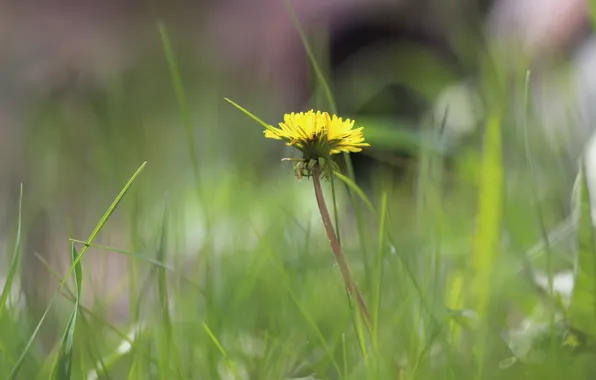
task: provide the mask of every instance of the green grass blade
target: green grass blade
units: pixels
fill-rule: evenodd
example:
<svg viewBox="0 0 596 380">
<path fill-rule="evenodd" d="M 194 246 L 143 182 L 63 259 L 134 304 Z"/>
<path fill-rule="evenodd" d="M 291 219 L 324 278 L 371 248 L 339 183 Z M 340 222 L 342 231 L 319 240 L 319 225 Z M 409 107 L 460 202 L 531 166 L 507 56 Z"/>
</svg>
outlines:
<svg viewBox="0 0 596 380">
<path fill-rule="evenodd" d="M 160 303 L 161 313 L 162 311 L 161 326 L 163 330 L 161 335 L 164 341 L 159 344 L 159 364 L 162 370 L 158 371 L 162 379 L 169 379 L 170 374 L 168 370 L 172 359 L 178 357 L 176 347 L 173 338 L 173 330 L 170 312 L 170 298 L 168 293 L 167 278 L 167 273 L 164 267 L 159 266 L 158 269 L 158 292 Z M 166 211 L 165 209 L 159 240 L 159 246 L 157 254 L 157 261 L 165 261 L 167 242 L 168 211 L 166 202 Z"/>
<path fill-rule="evenodd" d="M 572 327 L 591 335 L 596 338 L 596 247 L 593 223 L 591 217 L 591 209 L 588 185 L 586 180 L 585 167 L 583 167 L 579 174 L 581 177 L 581 208 L 579 221 L 578 242 L 578 253 L 576 277 L 568 313 L 568 317 Z"/>
<path fill-rule="evenodd" d="M 477 228 L 474 240 L 471 262 L 474 274 L 472 287 L 476 292 L 475 305 L 480 316 L 484 316 L 483 312 L 485 308 L 490 285 L 489 281 L 500 243 L 504 180 L 502 162 L 501 120 L 499 115 L 493 114 L 488 118 L 484 144 L 484 152 L 481 165 L 481 179 L 479 191 L 477 218 Z"/>
<path fill-rule="evenodd" d="M 336 114 L 338 113 L 336 102 L 331 87 L 326 79 L 320 66 L 313 52 L 312 48 L 300 23 L 292 5 L 289 0 L 285 0 L 286 5 L 295 27 L 299 35 L 306 53 L 315 73 L 317 79 L 322 88 L 330 108 L 331 113 Z M 353 204 L 357 218 L 358 228 L 361 240 L 364 240 L 364 236 L 362 233 L 361 223 L 360 206 L 355 202 L 353 190 L 349 192 L 351 200 Z M 355 174 L 350 154 L 344 151 L 343 156 L 348 173 L 348 177 L 355 183 Z M 365 253 L 363 249 L 363 254 Z"/>
<path fill-rule="evenodd" d="M 117 253 L 141 260 L 167 270 L 173 271 L 177 270 L 175 268 L 160 261 L 147 256 L 141 253 L 136 253 L 124 250 L 109 246 L 97 244 L 87 244 L 85 241 L 76 239 L 69 239 L 69 241 L 76 243 L 82 244 L 86 244 L 90 247 Z"/>
<path fill-rule="evenodd" d="M 0 299 L 0 320 L 8 300 L 9 295 L 11 294 L 12 284 L 17 271 L 19 260 L 20 262 L 21 246 L 22 216 L 23 185 L 21 183 L 20 190 L 17 233 L 16 238 L 15 245 L 12 256 L 9 266 L 9 269 Z"/>
<path fill-rule="evenodd" d="M 596 0 L 589 0 L 588 2 L 588 6 L 591 22 L 592 26 L 596 26 Z"/>
<path fill-rule="evenodd" d="M 372 334 L 376 352 L 378 355 L 378 339 L 380 310 L 382 285 L 385 244 L 385 228 L 387 205 L 387 193 L 385 192 L 382 196 L 379 224 L 378 241 L 377 240 L 378 247 L 376 263 L 376 271 L 375 275 L 376 283 L 373 307 L 373 332 Z"/>
<path fill-rule="evenodd" d="M 204 330 L 207 334 L 210 339 L 214 344 L 224 358 L 230 369 L 234 375 L 234 378 L 239 378 L 237 367 L 233 360 L 229 356 L 223 346 L 212 331 L 203 320 L 202 325 Z"/>
<path fill-rule="evenodd" d="M 82 267 L 80 261 L 76 264 L 74 264 L 75 270 L 74 269 L 75 295 L 75 301 L 73 310 L 65 331 L 58 356 L 54 370 L 53 378 L 57 380 L 67 379 L 71 379 L 72 362 L 74 343 L 74 337 L 76 326 L 77 316 L 79 312 L 79 305 L 81 292 L 82 274 Z M 71 243 L 71 260 L 74 263 L 78 255 L 74 243 Z"/>
<path fill-rule="evenodd" d="M 315 57 L 310 44 L 297 17 L 293 7 L 289 1 L 285 0 L 289 12 L 295 27 L 299 35 L 313 69 L 318 80 L 323 89 L 326 98 L 332 113 L 337 113 L 336 103 L 332 92 L 327 80 L 326 80 L 322 70 Z"/>
<path fill-rule="evenodd" d="M 488 116 L 484 139 L 484 150 L 482 158 L 480 183 L 478 191 L 478 204 L 476 232 L 473 240 L 472 255 L 470 259 L 471 271 L 470 295 L 473 308 L 478 314 L 482 322 L 486 319 L 489 305 L 490 293 L 495 265 L 499 250 L 502 225 L 504 176 L 502 161 L 501 115 L 494 111 Z M 484 346 L 480 345 L 476 351 L 477 358 L 479 362 L 477 375 L 482 376 L 484 356 Z"/>
<path fill-rule="evenodd" d="M 347 177 L 336 171 L 334 172 L 335 176 L 344 182 L 365 204 L 371 212 L 375 215 L 377 213 L 375 208 L 370 200 L 363 191 L 351 178 Z"/>
<path fill-rule="evenodd" d="M 193 167 L 193 174 L 198 185 L 199 177 L 198 150 L 195 141 L 189 104 L 187 98 L 182 81 L 182 77 L 180 73 L 179 66 L 175 56 L 171 41 L 165 27 L 161 22 L 157 24 L 161 40 L 172 81 L 173 86 L 179 109 L 180 116 L 184 125 L 188 146 L 190 156 Z"/>
<path fill-rule="evenodd" d="M 245 114 L 260 124 L 265 128 L 268 130 L 274 130 L 274 128 L 270 125 L 266 123 L 261 119 L 244 108 L 231 100 L 227 98 L 224 98 L 225 100 L 237 108 Z"/>
<path fill-rule="evenodd" d="M 138 176 L 142 171 L 147 163 L 145 161 L 137 170 L 129 180 L 115 199 L 106 212 L 102 217 L 97 225 L 86 242 L 84 246 L 67 275 L 70 275 L 76 265 L 80 260 L 80 259 L 90 245 L 95 239 L 101 230 L 105 225 L 107 221 L 113 213 L 118 205 Z"/>
<path fill-rule="evenodd" d="M 19 357 L 14 365 L 8 378 L 10 380 L 15 379 L 24 361 L 27 354 L 31 348 L 35 339 L 57 296 L 61 291 L 90 245 L 97 236 L 122 199 L 143 169 L 147 163 L 145 161 L 137 170 L 118 195 L 108 209 L 92 232 L 89 238 L 86 242 L 84 246 L 74 260 L 68 272 L 59 285 L 38 323 Z"/>
</svg>

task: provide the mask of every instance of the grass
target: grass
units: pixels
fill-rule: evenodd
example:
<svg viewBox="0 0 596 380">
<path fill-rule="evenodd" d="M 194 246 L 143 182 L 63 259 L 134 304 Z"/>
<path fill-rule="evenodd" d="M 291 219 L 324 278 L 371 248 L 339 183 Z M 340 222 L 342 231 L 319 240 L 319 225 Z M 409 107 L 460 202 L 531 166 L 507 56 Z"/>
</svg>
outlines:
<svg viewBox="0 0 596 380">
<path fill-rule="evenodd" d="M 594 337 L 596 333 L 594 247 L 587 191 L 583 186 L 578 234 L 569 233 L 563 245 L 549 244 L 530 261 L 525 254 L 565 217 L 558 209 L 558 187 L 545 192 L 555 200 L 543 199 L 540 185 L 560 183 L 566 174 L 550 169 L 543 178 L 537 178 L 540 166 L 557 159 L 535 148 L 545 145 L 525 127 L 523 139 L 511 132 L 509 111 L 496 96 L 477 139 L 456 155 L 450 172 L 445 171 L 445 157 L 431 145 L 419 144 L 420 165 L 412 177 L 397 183 L 380 170 L 364 190 L 356 184 L 352 171 L 335 176 L 333 195 L 329 184 L 324 184 L 327 200 L 333 200 L 335 224 L 340 226 L 342 249 L 372 314 L 371 335 L 358 324 L 356 305 L 347 297 L 317 210 L 313 187 L 308 181 L 296 182 L 287 163 L 259 154 L 268 147 L 258 124 L 225 103 L 223 110 L 203 109 L 203 104 L 218 104 L 219 92 L 196 88 L 184 81 L 186 68 L 181 66 L 164 25 L 158 28 L 166 60 L 156 70 L 172 80 L 163 87 L 180 128 L 155 136 L 157 124 L 135 130 L 130 125 L 146 125 L 149 110 L 141 92 L 119 93 L 118 99 L 132 103 L 98 106 L 98 126 L 110 119 L 110 131 L 92 130 L 98 188 L 57 184 L 76 197 L 82 215 L 70 213 L 74 221 L 86 219 L 101 205 L 107 210 L 86 241 L 68 234 L 62 243 L 68 250 L 69 265 L 62 269 L 47 261 L 46 274 L 60 278 L 55 295 L 43 305 L 43 317 L 30 324 L 24 295 L 13 297 L 20 276 L 32 275 L 24 265 L 24 238 L 29 232 L 20 214 L 35 207 L 37 199 L 21 195 L 15 226 L 0 305 L 0 378 L 111 379 L 532 379 L 589 378 L 594 371 Z M 100 270 L 88 256 L 99 259 L 110 254 L 125 258 L 127 267 L 123 280 L 129 297 L 126 322 L 116 322 L 110 312 L 116 305 L 89 297 L 95 290 L 89 276 Z M 537 285 L 524 269 L 552 275 L 572 267 L 567 258 L 576 254 L 579 276 L 570 299 Z M 404 144 L 403 138 L 376 128 L 377 140 Z M 39 137 L 39 147 L 65 155 L 61 145 Z M 109 246 L 108 234 L 123 234 L 126 246 Z M 333 104 L 330 84 L 323 84 L 326 104 Z M 49 324 L 53 339 L 37 335 L 42 327 Z M 317 80 L 325 83 L 324 70 L 314 64 Z M 147 158 L 147 162 L 128 180 L 135 168 Z M 167 104 L 152 113 L 168 112 Z M 197 99 L 198 113 L 188 100 Z M 374 117 L 366 128 L 376 129 Z M 106 193 L 119 195 L 108 201 Z M 57 322 L 44 319 L 51 314 Z"/>
</svg>

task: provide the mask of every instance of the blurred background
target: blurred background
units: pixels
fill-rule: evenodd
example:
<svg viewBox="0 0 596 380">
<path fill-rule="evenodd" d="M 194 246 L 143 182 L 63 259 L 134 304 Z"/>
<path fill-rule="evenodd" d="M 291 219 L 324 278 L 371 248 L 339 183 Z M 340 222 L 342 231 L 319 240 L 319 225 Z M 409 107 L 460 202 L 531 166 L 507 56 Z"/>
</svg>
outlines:
<svg viewBox="0 0 596 380">
<path fill-rule="evenodd" d="M 537 164 L 541 198 L 550 203 L 549 223 L 554 225 L 570 213 L 570 196 L 580 154 L 592 133 L 596 90 L 596 40 L 592 33 L 587 0 L 252 0 L 152 2 L 130 0 L 82 1 L 4 1 L 0 13 L 0 230 L 1 260 L 8 260 L 16 228 L 20 183 L 24 184 L 23 213 L 23 259 L 19 276 L 27 304 L 38 317 L 58 283 L 48 270 L 48 263 L 62 273 L 69 266 L 68 238 L 85 239 L 123 185 L 145 160 L 149 164 L 98 240 L 99 244 L 137 251 L 152 249 L 166 202 L 182 233 L 171 243 L 186 261 L 197 257 L 208 239 L 211 249 L 229 240 L 225 231 L 248 231 L 242 218 L 270 201 L 293 208 L 317 220 L 310 195 L 303 196 L 291 175 L 291 168 L 278 160 L 293 153 L 277 143 L 264 140 L 260 126 L 223 100 L 226 96 L 275 126 L 286 113 L 318 108 L 355 118 L 373 148 L 352 157 L 358 183 L 373 194 L 380 178 L 407 185 L 398 194 L 413 203 L 419 151 L 424 147 L 445 157 L 447 169 L 465 186 L 456 187 L 464 200 L 473 185 L 483 123 L 496 88 L 506 88 L 505 162 L 509 169 L 508 191 L 526 194 L 522 125 L 526 69 L 531 69 L 530 88 L 533 121 L 529 127 L 539 159 Z M 84 259 L 94 297 L 115 299 L 109 312 L 112 321 L 128 320 L 130 267 L 125 255 L 91 252 Z M 183 105 L 174 83 L 158 22 L 167 33 L 184 91 Z M 316 74 L 317 69 L 326 77 L 334 102 Z M 309 51 L 320 66 L 315 69 L 308 57 Z M 303 30 L 308 46 L 302 41 L 297 25 Z M 528 246 L 536 233 L 523 239 Z M 523 205 L 527 198 L 510 199 Z"/>
</svg>

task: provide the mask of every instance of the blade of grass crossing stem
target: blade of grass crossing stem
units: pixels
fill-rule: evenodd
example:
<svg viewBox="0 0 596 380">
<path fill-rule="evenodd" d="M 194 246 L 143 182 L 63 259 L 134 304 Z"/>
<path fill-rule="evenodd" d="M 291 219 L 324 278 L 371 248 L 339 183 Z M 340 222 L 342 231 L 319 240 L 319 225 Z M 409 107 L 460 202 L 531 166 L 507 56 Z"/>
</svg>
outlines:
<svg viewBox="0 0 596 380">
<path fill-rule="evenodd" d="M 90 245 L 97 236 L 103 227 L 135 180 L 145 167 L 146 163 L 145 161 L 133 175 L 115 199 L 92 232 L 86 243 L 73 261 L 69 270 L 59 285 L 34 330 L 17 361 L 14 365 L 8 378 L 10 380 L 15 379 L 24 361 L 26 356 L 32 345 L 44 321 L 48 314 L 51 307 L 57 296 L 61 291 Z"/>
<path fill-rule="evenodd" d="M 86 314 L 104 326 L 121 339 L 123 343 L 129 344 L 133 348 L 132 352 L 140 354 L 153 364 L 157 364 L 157 360 L 150 355 L 147 351 L 136 345 L 135 341 L 131 339 L 124 333 L 120 331 L 103 319 L 82 305 L 80 305 L 81 312 L 78 316 L 80 319 L 82 324 L 86 326 L 84 339 L 90 342 L 87 348 L 90 358 L 97 363 L 95 372 L 106 373 L 108 368 L 107 368 L 99 354 L 100 350 L 96 343 L 97 339 L 94 338 L 94 334 L 88 321 L 86 321 Z M 57 272 L 51 267 L 47 261 L 42 258 L 39 254 L 35 254 L 50 273 L 60 282 L 61 278 Z M 64 296 L 74 304 L 76 297 L 69 288 L 66 288 Z M 95 245 L 91 244 L 89 245 L 93 247 Z M 76 239 L 71 239 L 69 240 L 73 241 Z M 91 352 L 92 348 L 94 352 Z"/>
<path fill-rule="evenodd" d="M 175 268 L 166 264 L 146 256 L 145 254 L 131 252 L 124 250 L 119 249 L 114 247 L 96 244 L 88 244 L 90 247 L 124 255 L 149 263 L 167 270 L 173 271 L 177 270 Z M 87 244 L 85 241 L 76 239 L 69 239 L 69 241 L 76 243 L 83 244 Z"/>
<path fill-rule="evenodd" d="M 9 268 L 0 300 L 0 321 L 5 308 L 12 289 L 12 285 L 17 271 L 18 265 L 20 261 L 21 247 L 22 216 L 23 187 L 21 183 L 18 210 L 18 221 L 16 238 L 12 256 L 10 261 Z"/>
<path fill-rule="evenodd" d="M 472 256 L 470 260 L 471 270 L 471 283 L 469 287 L 473 309 L 478 313 L 481 321 L 485 321 L 487 316 L 492 278 L 500 241 L 503 206 L 504 172 L 502 162 L 501 114 L 495 110 L 488 117 L 485 131 L 478 199 L 478 207 L 475 234 L 473 238 Z M 476 351 L 478 363 L 478 376 L 482 376 L 484 356 L 484 344 L 479 344 Z"/>
<path fill-rule="evenodd" d="M 581 208 L 579 221 L 578 242 L 578 256 L 576 270 L 576 278 L 568 312 L 568 316 L 572 327 L 584 332 L 592 336 L 596 336 L 596 247 L 593 223 L 591 216 L 590 194 L 586 177 L 585 166 L 583 166 L 580 172 L 581 180 Z"/>
<path fill-rule="evenodd" d="M 76 326 L 77 316 L 79 312 L 79 305 L 81 292 L 82 278 L 82 267 L 80 262 L 73 265 L 75 269 L 73 274 L 75 286 L 75 296 L 74 307 L 63 337 L 55 367 L 54 368 L 53 378 L 57 380 L 63 380 L 70 379 L 72 368 L 72 360 L 74 344 L 74 337 Z M 74 243 L 71 243 L 71 260 L 74 263 L 78 255 Z"/>
<path fill-rule="evenodd" d="M 373 307 L 373 331 L 372 335 L 376 354 L 379 354 L 378 340 L 381 298 L 381 292 L 382 284 L 385 240 L 385 225 L 387 205 L 387 194 L 385 191 L 382 195 L 381 207 L 379 221 L 379 227 L 377 243 L 376 273 L 375 272 L 376 286 Z"/>
</svg>

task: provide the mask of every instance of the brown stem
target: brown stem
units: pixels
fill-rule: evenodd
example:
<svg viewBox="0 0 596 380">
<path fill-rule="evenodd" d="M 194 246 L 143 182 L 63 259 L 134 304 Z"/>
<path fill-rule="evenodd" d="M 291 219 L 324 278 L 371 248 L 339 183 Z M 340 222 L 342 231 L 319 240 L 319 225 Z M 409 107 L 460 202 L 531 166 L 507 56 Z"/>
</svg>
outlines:
<svg viewBox="0 0 596 380">
<path fill-rule="evenodd" d="M 347 289 L 350 295 L 355 297 L 360 311 L 365 322 L 366 327 L 370 329 L 371 320 L 369 312 L 365 302 L 357 286 L 352 277 L 347 263 L 343 254 L 327 208 L 322 191 L 320 180 L 320 170 L 314 169 L 312 175 L 317 203 L 319 208 L 325 229 L 335 257 L 338 264 Z"/>
</svg>

